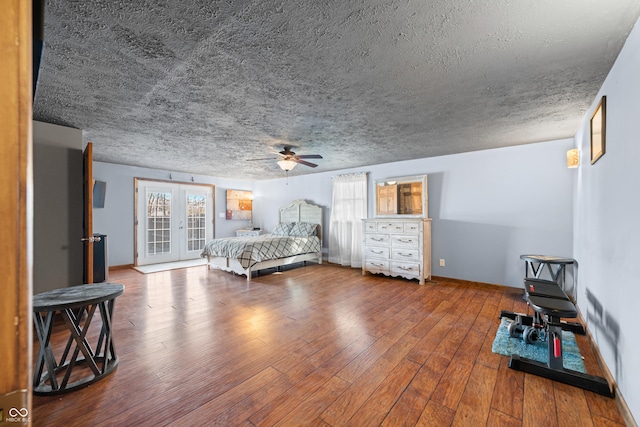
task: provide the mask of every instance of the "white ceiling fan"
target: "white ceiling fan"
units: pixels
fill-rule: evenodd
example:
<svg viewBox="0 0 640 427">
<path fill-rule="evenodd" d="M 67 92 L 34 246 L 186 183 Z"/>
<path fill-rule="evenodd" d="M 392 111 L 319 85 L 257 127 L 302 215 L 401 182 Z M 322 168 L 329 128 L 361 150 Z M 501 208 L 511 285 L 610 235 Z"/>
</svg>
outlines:
<svg viewBox="0 0 640 427">
<path fill-rule="evenodd" d="M 309 162 L 302 159 L 320 159 L 324 158 L 321 155 L 317 154 L 297 155 L 295 152 L 291 151 L 292 146 L 284 146 L 282 150 L 278 152 L 277 163 L 280 168 L 286 172 L 290 171 L 298 164 L 299 164 L 315 168 L 319 165 Z M 252 160 L 270 160 L 274 158 L 265 158 L 263 159 L 249 159 Z"/>
</svg>

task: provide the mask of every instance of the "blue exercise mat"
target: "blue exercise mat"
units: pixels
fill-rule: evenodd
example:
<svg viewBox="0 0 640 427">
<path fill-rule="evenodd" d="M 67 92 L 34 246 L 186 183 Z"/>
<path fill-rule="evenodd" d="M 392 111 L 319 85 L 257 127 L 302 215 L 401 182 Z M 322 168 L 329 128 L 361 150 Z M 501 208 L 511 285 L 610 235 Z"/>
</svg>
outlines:
<svg viewBox="0 0 640 427">
<path fill-rule="evenodd" d="M 510 319 L 503 317 L 492 346 L 492 352 L 507 356 L 514 354 L 543 363 L 548 363 L 548 346 L 547 342 L 536 341 L 532 344 L 527 344 L 520 338 L 514 338 L 509 335 L 508 326 L 511 321 Z M 563 365 L 565 369 L 586 373 L 586 371 L 577 342 L 573 333 L 568 331 L 562 331 Z"/>
</svg>

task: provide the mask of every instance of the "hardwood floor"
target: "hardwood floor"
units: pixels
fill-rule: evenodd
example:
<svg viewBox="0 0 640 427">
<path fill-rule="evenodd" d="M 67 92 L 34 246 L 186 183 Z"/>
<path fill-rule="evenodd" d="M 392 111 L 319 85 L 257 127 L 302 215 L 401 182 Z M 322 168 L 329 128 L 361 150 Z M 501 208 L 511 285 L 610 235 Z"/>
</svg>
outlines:
<svg viewBox="0 0 640 427">
<path fill-rule="evenodd" d="M 625 425 L 614 400 L 554 381 L 508 369 L 508 358 L 491 352 L 501 309 L 526 310 L 519 290 L 443 279 L 420 286 L 416 282 L 362 274 L 358 270 L 323 263 L 255 277 L 249 285 L 243 277 L 200 267 L 143 275 L 133 270 L 111 271 L 110 282 L 126 284 L 125 293 L 115 301 L 114 338 L 120 364 L 113 374 L 83 389 L 57 396 L 34 396 L 32 414 L 33 426 L 270 426 L 274 425 L 355 426 L 608 426 Z M 589 373 L 602 374 L 584 336 L 577 337 Z M 52 340 L 59 347 L 65 347 L 64 324 L 57 325 Z"/>
</svg>

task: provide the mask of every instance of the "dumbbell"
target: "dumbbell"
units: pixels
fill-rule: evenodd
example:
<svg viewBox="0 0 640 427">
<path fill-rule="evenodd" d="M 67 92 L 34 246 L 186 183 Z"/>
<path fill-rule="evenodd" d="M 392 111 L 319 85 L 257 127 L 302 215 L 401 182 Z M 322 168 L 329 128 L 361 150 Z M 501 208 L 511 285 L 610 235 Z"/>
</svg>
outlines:
<svg viewBox="0 0 640 427">
<path fill-rule="evenodd" d="M 518 315 L 515 321 L 510 323 L 508 327 L 508 332 L 511 337 L 516 338 L 522 338 L 525 343 L 530 344 L 540 339 L 540 335 L 536 327 L 530 326 L 523 326 Z"/>
<path fill-rule="evenodd" d="M 538 329 L 532 326 L 525 326 L 522 332 L 522 339 L 528 344 L 532 344 L 536 341 L 540 339 L 540 335 Z"/>
<path fill-rule="evenodd" d="M 514 338 L 521 337 L 524 330 L 524 326 L 520 323 L 519 319 L 519 315 L 518 318 L 516 318 L 514 322 L 509 323 L 508 328 L 508 332 L 510 336 Z"/>
</svg>

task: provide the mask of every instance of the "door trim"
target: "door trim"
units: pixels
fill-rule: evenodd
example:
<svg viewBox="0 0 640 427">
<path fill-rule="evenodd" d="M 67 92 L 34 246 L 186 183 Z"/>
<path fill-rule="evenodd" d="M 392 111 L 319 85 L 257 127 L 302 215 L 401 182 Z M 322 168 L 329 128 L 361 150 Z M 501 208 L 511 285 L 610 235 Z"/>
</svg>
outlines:
<svg viewBox="0 0 640 427">
<path fill-rule="evenodd" d="M 2 298 L 0 302 L 0 336 L 4 338 L 0 350 L 0 407 L 15 407 L 22 413 L 26 412 L 30 417 L 32 384 L 31 362 L 33 353 L 32 291 L 33 247 L 32 109 L 33 88 L 32 75 L 32 1 L 11 0 L 2 3 L 2 16 L 0 20 L 0 49 L 3 53 L 0 63 L 0 73 L 3 77 L 0 87 L 0 162 L 0 201 L 0 232 L 6 244 L 0 245 L 0 257 L 3 263 L 3 277 Z"/>
<path fill-rule="evenodd" d="M 83 153 L 83 186 L 84 192 L 83 243 L 84 264 L 83 273 L 83 283 L 88 284 L 94 283 L 93 259 L 94 255 L 93 236 L 93 166 L 92 143 L 89 141 Z"/>
<path fill-rule="evenodd" d="M 138 192 L 143 183 L 152 183 L 178 185 L 182 185 L 194 187 L 199 187 L 210 188 L 212 192 L 212 206 L 211 219 L 212 235 L 215 239 L 215 232 L 216 218 L 215 214 L 216 210 L 216 186 L 213 184 L 206 184 L 181 181 L 154 179 L 134 177 L 134 255 L 134 266 L 138 266 L 139 253 L 138 240 L 138 229 L 139 225 L 138 218 Z"/>
</svg>

